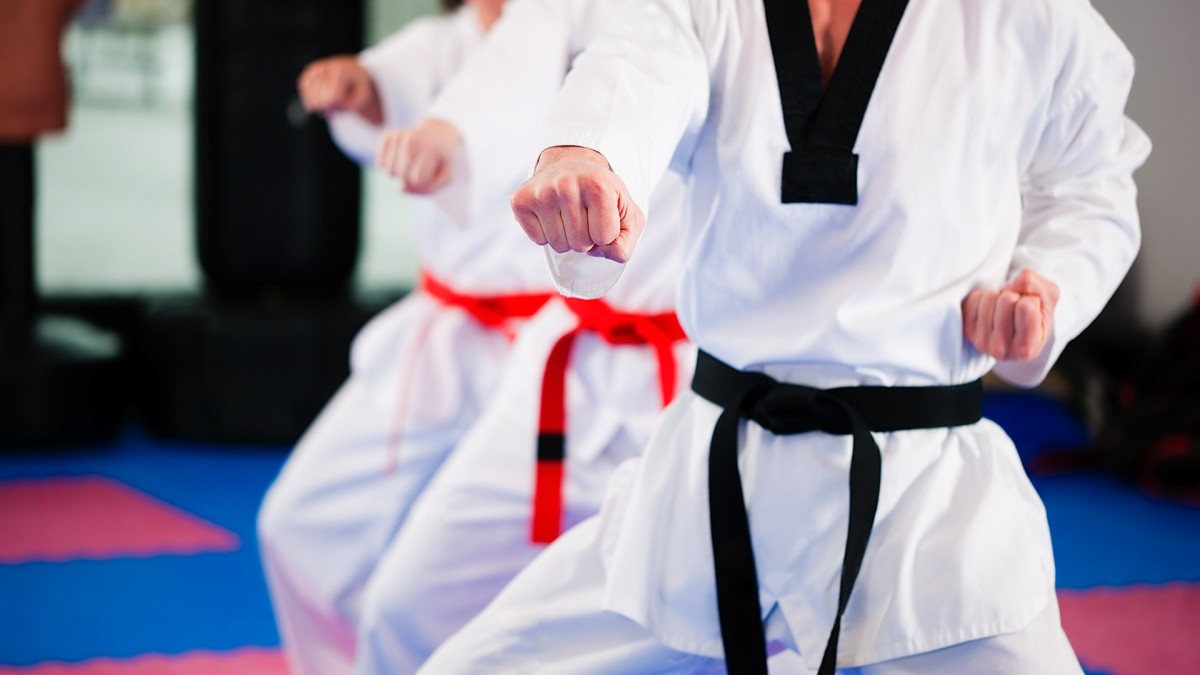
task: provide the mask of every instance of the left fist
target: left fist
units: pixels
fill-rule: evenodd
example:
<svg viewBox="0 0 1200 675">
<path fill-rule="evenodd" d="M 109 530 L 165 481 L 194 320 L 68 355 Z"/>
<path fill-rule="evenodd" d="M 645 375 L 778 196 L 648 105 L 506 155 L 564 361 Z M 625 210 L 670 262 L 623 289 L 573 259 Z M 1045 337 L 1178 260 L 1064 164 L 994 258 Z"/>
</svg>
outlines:
<svg viewBox="0 0 1200 675">
<path fill-rule="evenodd" d="M 454 162 L 461 140 L 456 128 L 446 122 L 434 119 L 423 120 L 416 128 L 410 130 L 398 129 L 387 131 L 382 135 L 376 154 L 376 164 L 382 170 L 400 181 L 402 191 L 413 194 L 426 195 L 434 193 L 447 185 L 453 178 L 455 169 Z"/>
<path fill-rule="evenodd" d="M 1053 330 L 1053 313 L 1060 293 L 1057 285 L 1032 271 L 1025 269 L 1011 282 L 994 291 L 978 289 L 970 292 L 962 302 L 963 322 L 963 335 L 976 349 L 999 360 L 1027 360 L 1039 355 Z"/>
</svg>

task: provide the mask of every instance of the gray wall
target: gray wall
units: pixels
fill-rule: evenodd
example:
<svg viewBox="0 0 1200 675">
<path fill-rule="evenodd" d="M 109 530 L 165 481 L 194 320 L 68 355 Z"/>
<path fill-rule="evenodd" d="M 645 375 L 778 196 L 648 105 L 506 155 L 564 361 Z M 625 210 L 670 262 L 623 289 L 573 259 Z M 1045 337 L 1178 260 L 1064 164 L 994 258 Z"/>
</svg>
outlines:
<svg viewBox="0 0 1200 675">
<path fill-rule="evenodd" d="M 1137 175 L 1144 236 L 1142 251 L 1135 266 L 1133 283 L 1137 315 L 1151 327 L 1158 327 L 1189 303 L 1195 285 L 1200 282 L 1200 38 L 1200 0 L 1091 0 L 1136 57 L 1138 69 L 1127 113 L 1147 132 L 1154 142 L 1154 153 Z"/>
<path fill-rule="evenodd" d="M 365 4 L 366 38 L 368 44 L 374 44 L 384 37 L 397 30 L 413 17 L 438 11 L 438 0 L 368 0 Z"/>
</svg>

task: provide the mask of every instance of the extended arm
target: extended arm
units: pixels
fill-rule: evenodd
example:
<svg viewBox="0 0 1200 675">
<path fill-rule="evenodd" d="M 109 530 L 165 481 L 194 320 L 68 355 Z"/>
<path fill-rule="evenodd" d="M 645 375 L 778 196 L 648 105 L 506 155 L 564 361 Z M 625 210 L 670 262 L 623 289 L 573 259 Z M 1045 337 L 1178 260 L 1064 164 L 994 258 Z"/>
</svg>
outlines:
<svg viewBox="0 0 1200 675">
<path fill-rule="evenodd" d="M 1123 115 L 1133 73 L 1133 59 L 1090 6 L 1066 3 L 1075 7 L 1077 31 L 1065 42 L 1068 50 L 1044 128 L 1023 183 L 1024 219 L 1008 278 L 1015 280 L 1031 271 L 1055 288 L 1055 301 L 1041 307 L 1045 319 L 1044 342 L 1028 358 L 982 349 L 1002 359 L 996 366 L 996 373 L 1012 383 L 1031 387 L 1043 378 L 1065 346 L 1096 317 L 1130 267 L 1141 242 L 1133 173 L 1147 158 L 1151 145 L 1143 132 Z M 1000 325 L 1016 325 L 1015 314 L 1013 320 L 998 319 Z M 1008 303 L 996 304 L 1003 312 Z"/>
<path fill-rule="evenodd" d="M 514 214 L 533 242 L 550 246 L 555 252 L 584 251 L 619 262 L 628 261 L 645 222 L 638 204 L 647 204 L 651 191 L 666 170 L 677 145 L 691 124 L 706 112 L 708 93 L 707 59 L 694 23 L 690 3 L 680 0 L 630 4 L 610 21 L 601 35 L 578 59 L 555 103 L 539 145 L 545 148 L 533 177 L 513 195 Z M 569 266 L 553 267 L 561 290 L 586 295 L 602 292 L 604 284 L 593 284 L 584 292 L 562 273 Z"/>
<path fill-rule="evenodd" d="M 365 165 L 373 163 L 381 135 L 386 127 L 412 125 L 423 109 L 429 105 L 436 88 L 436 75 L 430 65 L 445 18 L 416 19 L 400 31 L 356 56 L 337 57 L 316 62 L 301 75 L 299 86 L 302 100 L 307 108 L 327 114 L 332 138 L 348 156 Z"/>
<path fill-rule="evenodd" d="M 432 195 L 448 212 L 466 223 L 482 210 L 491 207 L 497 196 L 508 192 L 529 170 L 528 158 L 537 133 L 569 67 L 572 37 L 584 30 L 591 13 L 607 8 L 608 3 L 589 0 L 511 0 L 481 45 L 443 89 L 415 127 L 389 131 L 383 138 L 379 155 L 381 168 L 400 181 L 405 192 Z"/>
<path fill-rule="evenodd" d="M 369 73 L 359 62 L 357 56 L 336 56 L 318 60 L 307 66 L 298 79 L 297 86 L 301 101 L 306 110 L 318 113 L 328 117 L 336 113 L 355 113 L 371 124 L 378 126 L 383 123 L 382 107 L 377 91 Z"/>
</svg>

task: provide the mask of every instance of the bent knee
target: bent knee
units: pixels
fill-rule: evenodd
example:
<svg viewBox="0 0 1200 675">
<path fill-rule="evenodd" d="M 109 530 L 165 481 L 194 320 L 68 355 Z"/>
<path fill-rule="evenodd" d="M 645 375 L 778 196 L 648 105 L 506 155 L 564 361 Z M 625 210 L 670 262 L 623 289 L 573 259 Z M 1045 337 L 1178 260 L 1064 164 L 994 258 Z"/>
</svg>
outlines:
<svg viewBox="0 0 1200 675">
<path fill-rule="evenodd" d="M 320 539 L 319 527 L 312 521 L 313 505 L 308 503 L 301 487 L 288 480 L 286 472 L 270 486 L 259 508 L 256 519 L 256 532 L 259 549 L 264 558 L 275 560 L 290 559 L 312 553 L 312 548 Z"/>
<path fill-rule="evenodd" d="M 438 611 L 437 600 L 417 575 L 394 569 L 381 568 L 377 568 L 364 589 L 361 608 L 361 630 L 365 635 L 381 632 L 413 632 L 421 622 L 417 617 L 421 615 L 432 618 Z"/>
</svg>

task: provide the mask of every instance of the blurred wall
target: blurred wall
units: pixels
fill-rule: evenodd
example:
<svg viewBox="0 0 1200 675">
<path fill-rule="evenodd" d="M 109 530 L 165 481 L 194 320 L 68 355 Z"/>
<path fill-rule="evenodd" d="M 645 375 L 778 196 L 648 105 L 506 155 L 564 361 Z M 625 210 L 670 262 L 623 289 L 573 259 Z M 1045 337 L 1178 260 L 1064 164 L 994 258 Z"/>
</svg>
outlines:
<svg viewBox="0 0 1200 675">
<path fill-rule="evenodd" d="M 367 0 L 366 5 L 366 38 L 368 44 L 374 44 L 384 37 L 398 29 L 406 22 L 415 16 L 432 13 L 439 11 L 439 6 L 437 0 Z"/>
<path fill-rule="evenodd" d="M 186 189 L 190 182 L 190 25 L 169 26 L 152 41 L 162 69 L 153 81 L 156 95 L 143 104 L 140 70 L 116 62 L 105 68 L 90 67 L 92 61 L 102 62 L 104 43 L 86 42 L 77 26 L 67 47 L 76 73 L 76 105 L 70 130 L 61 137 L 47 138 L 39 153 L 39 277 L 43 290 L 66 292 L 194 288 L 199 278 L 191 251 L 191 221 Z M 1129 311 L 1154 329 L 1182 309 L 1200 278 L 1200 230 L 1192 203 L 1200 170 L 1200 42 L 1193 34 L 1200 25 L 1200 0 L 1149 0 L 1133 3 L 1117 0 L 1091 0 L 1132 50 L 1139 68 L 1129 108 L 1130 115 L 1152 136 L 1156 150 L 1138 176 L 1145 238 L 1129 289 Z M 407 286 L 415 278 L 416 262 L 409 236 L 408 199 L 399 195 L 394 183 L 366 171 L 364 247 L 358 278 L 363 287 Z M 437 11 L 437 0 L 367 0 L 366 43 L 374 44 L 416 15 Z M 110 62 L 126 52 L 108 56 Z"/>
<path fill-rule="evenodd" d="M 1091 0 L 1136 57 L 1138 69 L 1127 113 L 1153 138 L 1154 152 L 1137 176 L 1144 236 L 1143 247 L 1135 269 L 1137 315 L 1154 329 L 1183 309 L 1200 280 L 1200 209 L 1196 200 L 1200 190 L 1200 99 L 1200 42 L 1195 35 L 1200 26 L 1200 0 L 1145 0 L 1139 3 L 1122 0 Z"/>
</svg>

